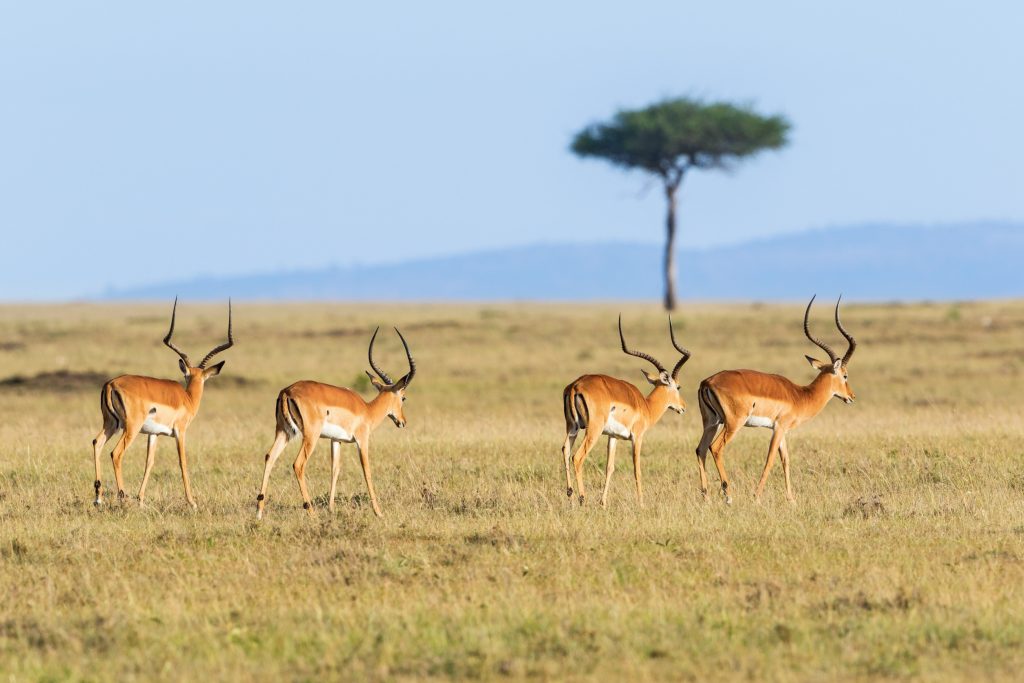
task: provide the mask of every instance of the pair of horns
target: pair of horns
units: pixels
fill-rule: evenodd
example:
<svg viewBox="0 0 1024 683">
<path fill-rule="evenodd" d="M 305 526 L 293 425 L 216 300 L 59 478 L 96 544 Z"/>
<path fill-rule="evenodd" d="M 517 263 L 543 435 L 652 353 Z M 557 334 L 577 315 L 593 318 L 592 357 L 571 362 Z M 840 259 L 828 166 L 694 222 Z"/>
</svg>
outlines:
<svg viewBox="0 0 1024 683">
<path fill-rule="evenodd" d="M 379 325 L 375 330 L 370 341 L 368 351 L 368 358 L 370 366 L 373 370 L 386 385 L 393 386 L 401 385 L 403 387 L 408 386 L 415 374 L 416 370 L 416 365 L 404 336 L 400 332 L 397 327 L 394 328 L 402 343 L 406 353 L 409 366 L 409 372 L 397 381 L 399 382 L 393 382 L 389 375 L 382 370 L 374 361 L 372 353 L 375 340 L 379 331 Z"/>
<path fill-rule="evenodd" d="M 815 294 L 810 301 L 805 311 L 804 322 L 804 332 L 808 339 L 828 354 L 832 363 L 835 364 L 839 357 L 831 347 L 811 335 L 809 328 L 809 313 L 816 296 Z M 856 346 L 856 342 L 854 338 L 843 326 L 840 319 L 839 308 L 841 300 L 840 295 L 835 308 L 835 322 L 837 327 L 840 332 L 848 342 L 848 348 L 845 354 L 842 358 L 842 366 L 846 366 L 854 353 Z"/>
<path fill-rule="evenodd" d="M 667 373 L 666 369 L 657 359 L 650 355 L 636 350 L 629 349 L 624 338 L 622 327 L 622 318 L 620 313 L 618 323 L 618 327 L 622 350 L 626 354 L 646 360 L 654 365 L 660 373 Z M 669 316 L 669 326 L 671 341 L 674 347 L 681 355 L 681 357 L 674 367 L 671 373 L 671 379 L 676 380 L 681 367 L 688 361 L 691 355 L 689 351 L 677 343 L 674 333 L 671 316 Z"/>
<path fill-rule="evenodd" d="M 163 340 L 163 343 L 177 354 L 187 366 L 201 369 L 205 368 L 207 364 L 213 357 L 234 345 L 232 333 L 231 302 L 229 298 L 229 312 L 228 323 L 227 342 L 219 345 L 207 354 L 197 366 L 192 366 L 187 355 L 171 342 L 174 330 L 176 314 L 177 296 L 172 311 L 172 317 L 169 331 Z"/>
</svg>

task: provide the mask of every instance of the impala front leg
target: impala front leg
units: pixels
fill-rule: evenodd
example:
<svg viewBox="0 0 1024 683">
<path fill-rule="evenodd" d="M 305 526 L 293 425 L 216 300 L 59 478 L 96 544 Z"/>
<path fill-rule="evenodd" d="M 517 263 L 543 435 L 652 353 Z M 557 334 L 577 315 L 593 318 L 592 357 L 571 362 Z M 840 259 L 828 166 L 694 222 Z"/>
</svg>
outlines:
<svg viewBox="0 0 1024 683">
<path fill-rule="evenodd" d="M 632 444 L 633 460 L 636 489 L 638 499 L 640 507 L 644 507 L 640 459 L 643 437 L 634 435 L 632 439 Z"/>
<path fill-rule="evenodd" d="M 150 434 L 147 439 L 147 456 L 143 478 L 138 495 L 140 507 L 145 505 L 145 491 L 155 459 L 155 454 L 157 439 L 156 435 Z"/>
<path fill-rule="evenodd" d="M 189 479 L 185 446 L 185 434 L 184 430 L 177 430 L 174 432 L 176 440 L 179 459 L 179 463 L 182 475 L 184 489 L 187 501 L 193 510 L 197 509 L 197 505 L 194 499 Z"/>
<path fill-rule="evenodd" d="M 796 502 L 792 491 L 790 477 L 790 464 L 788 448 L 785 434 L 783 434 L 779 442 L 779 447 L 780 457 L 785 477 L 787 499 L 792 503 Z"/>
<path fill-rule="evenodd" d="M 335 510 L 335 501 L 337 486 L 337 481 L 341 467 L 341 445 L 339 441 L 330 441 L 331 449 L 331 483 L 329 495 L 329 511 L 333 513 Z"/>
<path fill-rule="evenodd" d="M 369 434 L 364 433 L 363 437 L 356 440 L 356 444 L 359 454 L 362 468 L 374 513 L 378 517 L 382 517 L 382 513 L 378 504 L 372 480 L 372 476 L 368 448 Z"/>
<path fill-rule="evenodd" d="M 606 479 L 601 502 L 602 507 L 606 507 L 612 475 L 615 469 L 615 451 L 616 439 L 609 437 L 608 442 L 608 454 L 606 468 Z"/>
<path fill-rule="evenodd" d="M 775 429 L 770 442 L 769 449 L 764 470 L 754 493 L 755 500 L 759 498 L 762 493 L 770 471 L 774 463 L 775 456 L 783 435 L 781 429 Z"/>
</svg>

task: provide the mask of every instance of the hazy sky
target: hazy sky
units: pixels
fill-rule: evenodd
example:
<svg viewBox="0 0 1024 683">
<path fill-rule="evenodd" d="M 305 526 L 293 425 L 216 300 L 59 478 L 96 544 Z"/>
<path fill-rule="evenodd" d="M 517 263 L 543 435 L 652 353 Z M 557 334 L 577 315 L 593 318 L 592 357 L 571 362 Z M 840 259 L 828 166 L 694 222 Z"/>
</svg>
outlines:
<svg viewBox="0 0 1024 683">
<path fill-rule="evenodd" d="M 762 156 L 731 174 L 691 175 L 682 190 L 682 244 L 708 245 L 815 227 L 871 221 L 914 223 L 980 219 L 1024 220 L 1022 157 L 1024 5 L 1007 2 L 683 2 L 347 3 L 175 2 L 0 2 L 0 300 L 93 295 L 110 285 L 148 283 L 203 273 L 233 273 L 381 261 L 540 241 L 661 240 L 663 195 L 642 176 L 573 157 L 566 149 L 574 131 L 617 110 L 677 94 L 748 101 L 767 113 L 784 112 L 795 125 L 790 148 Z"/>
</svg>

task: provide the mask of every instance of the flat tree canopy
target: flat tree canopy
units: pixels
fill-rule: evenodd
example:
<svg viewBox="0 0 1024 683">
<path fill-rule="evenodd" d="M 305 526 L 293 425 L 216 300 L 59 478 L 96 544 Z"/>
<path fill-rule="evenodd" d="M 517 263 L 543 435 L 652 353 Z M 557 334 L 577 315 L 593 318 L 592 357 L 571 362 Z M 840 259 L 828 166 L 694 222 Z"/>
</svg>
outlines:
<svg viewBox="0 0 1024 683">
<path fill-rule="evenodd" d="M 686 172 L 691 169 L 727 168 L 729 164 L 767 149 L 778 149 L 786 144 L 790 123 L 782 116 L 762 116 L 748 107 L 719 102 L 709 103 L 688 98 L 677 98 L 658 102 L 643 109 L 618 111 L 610 122 L 592 124 L 576 135 L 570 149 L 579 156 L 603 158 L 620 167 L 644 170 L 657 175 L 663 180 L 668 206 L 666 224 L 667 236 L 664 265 L 665 277 L 665 308 L 671 311 L 676 305 L 674 252 L 676 228 L 676 194 Z"/>
</svg>

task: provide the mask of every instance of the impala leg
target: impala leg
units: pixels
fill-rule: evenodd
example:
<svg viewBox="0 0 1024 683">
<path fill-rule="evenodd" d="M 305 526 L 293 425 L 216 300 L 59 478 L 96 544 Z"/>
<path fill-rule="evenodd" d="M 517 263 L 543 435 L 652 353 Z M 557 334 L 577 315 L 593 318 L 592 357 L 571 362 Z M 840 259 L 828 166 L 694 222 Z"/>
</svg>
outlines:
<svg viewBox="0 0 1024 683">
<path fill-rule="evenodd" d="M 608 442 L 608 453 L 606 469 L 606 477 L 601 502 L 602 507 L 607 507 L 607 501 L 612 475 L 615 469 L 615 453 L 616 439 L 609 437 Z"/>
<path fill-rule="evenodd" d="M 706 468 L 706 460 L 709 448 L 718 431 L 719 423 L 715 423 L 705 427 L 701 440 L 696 450 L 697 460 L 700 478 L 701 494 L 706 502 L 708 499 L 708 482 Z"/>
<path fill-rule="evenodd" d="M 103 446 L 116 431 L 117 427 L 116 423 L 109 422 L 105 419 L 103 428 L 92 442 L 94 451 L 95 473 L 94 488 L 95 494 L 94 505 L 102 505 L 102 485 L 101 481 L 102 471 L 102 465 L 101 458 Z"/>
<path fill-rule="evenodd" d="M 125 496 L 124 486 L 122 474 L 122 462 L 125 452 L 138 434 L 142 425 L 126 425 L 122 437 L 111 452 L 111 456 L 115 477 L 118 498 L 123 500 Z"/>
<path fill-rule="evenodd" d="M 303 500 L 303 507 L 311 518 L 316 516 L 311 499 L 309 495 L 305 479 L 305 470 L 308 460 L 316 446 L 317 436 L 320 430 L 318 429 L 314 431 L 303 435 L 303 442 L 293 466 Z"/>
<path fill-rule="evenodd" d="M 782 435 L 782 430 L 775 429 L 773 433 L 769 446 L 765 467 L 759 482 L 754 493 L 754 498 L 758 499 L 762 493 L 770 471 L 773 465 Z"/>
<path fill-rule="evenodd" d="M 731 504 L 732 500 L 729 491 L 729 481 L 724 466 L 724 449 L 736 434 L 738 429 L 726 424 L 724 428 L 712 442 L 710 449 L 721 480 L 722 491 L 726 504 Z"/>
<path fill-rule="evenodd" d="M 576 452 L 573 458 L 573 463 L 577 487 L 579 494 L 579 502 L 581 506 L 584 504 L 586 495 L 583 479 L 583 464 L 585 459 L 596 443 L 601 434 L 599 430 L 589 426 L 580 447 Z M 591 424 L 603 424 L 603 422 L 596 421 Z"/>
<path fill-rule="evenodd" d="M 280 429 L 275 436 L 275 440 L 272 446 L 265 456 L 265 469 L 260 492 L 257 498 L 257 520 L 262 519 L 265 502 L 271 471 L 278 458 L 285 448 L 290 439 L 287 433 Z"/>
<path fill-rule="evenodd" d="M 635 435 L 632 440 L 633 461 L 636 489 L 638 500 L 640 507 L 644 507 L 643 493 L 641 473 L 640 456 L 643 438 Z"/>
<path fill-rule="evenodd" d="M 187 501 L 193 510 L 197 509 L 197 505 L 194 499 L 189 479 L 187 458 L 185 444 L 185 432 L 178 430 L 175 434 L 179 459 L 179 463 L 183 481 L 184 490 Z"/>
<path fill-rule="evenodd" d="M 335 512 L 335 501 L 337 486 L 337 481 L 341 467 L 341 446 L 340 442 L 331 440 L 330 444 L 331 448 L 331 482 L 329 496 L 329 512 Z"/>
<path fill-rule="evenodd" d="M 578 431 L 570 431 L 567 435 L 562 448 L 562 453 L 565 465 L 565 469 L 567 485 L 567 494 L 568 498 L 572 499 L 573 491 L 571 473 L 571 450 L 575 442 Z"/>
<path fill-rule="evenodd" d="M 368 449 L 369 434 L 367 434 L 361 439 L 357 439 L 356 443 L 364 476 L 374 513 L 378 517 L 382 517 L 382 513 L 378 504 L 372 480 L 372 475 Z"/>
<path fill-rule="evenodd" d="M 157 440 L 157 435 L 148 435 L 147 442 L 147 455 L 143 478 L 138 494 L 140 507 L 145 504 L 145 491 L 155 460 L 155 456 Z"/>
<path fill-rule="evenodd" d="M 785 436 L 784 434 L 779 442 L 779 448 L 780 458 L 785 477 L 787 499 L 792 503 L 796 502 L 791 488 L 790 471 L 790 464 L 788 448 Z"/>
</svg>

